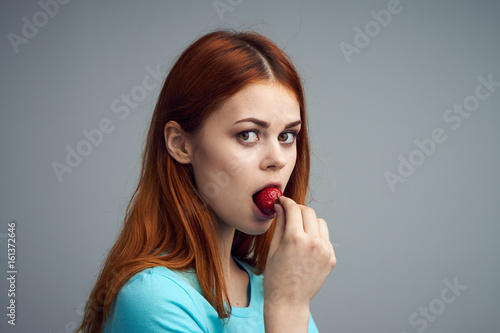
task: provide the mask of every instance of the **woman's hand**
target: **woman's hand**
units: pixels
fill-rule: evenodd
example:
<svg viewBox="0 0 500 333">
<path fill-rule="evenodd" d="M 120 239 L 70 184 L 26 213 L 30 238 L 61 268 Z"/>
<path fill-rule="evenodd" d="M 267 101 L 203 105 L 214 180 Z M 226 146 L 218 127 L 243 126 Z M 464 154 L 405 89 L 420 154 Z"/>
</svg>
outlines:
<svg viewBox="0 0 500 333">
<path fill-rule="evenodd" d="M 329 232 L 325 220 L 317 218 L 314 209 L 305 206 L 296 204 L 292 199 L 282 196 L 279 200 L 281 205 L 275 205 L 277 216 L 276 225 L 267 260 L 264 276 L 264 312 L 266 328 L 266 332 L 307 332 L 307 325 L 309 317 L 309 304 L 317 293 L 336 264 L 336 258 L 332 244 L 329 239 Z"/>
</svg>

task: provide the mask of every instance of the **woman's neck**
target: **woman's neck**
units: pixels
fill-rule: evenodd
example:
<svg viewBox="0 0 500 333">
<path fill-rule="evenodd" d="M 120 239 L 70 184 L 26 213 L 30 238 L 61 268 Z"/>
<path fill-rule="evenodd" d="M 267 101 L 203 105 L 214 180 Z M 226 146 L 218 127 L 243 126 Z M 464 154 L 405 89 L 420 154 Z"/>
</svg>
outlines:
<svg viewBox="0 0 500 333">
<path fill-rule="evenodd" d="M 248 273 L 239 266 L 231 255 L 232 246 L 235 233 L 235 228 L 220 228 L 218 231 L 218 241 L 220 258 L 227 290 L 229 301 L 232 306 L 241 307 L 248 307 L 250 300 L 248 292 L 248 288 L 250 281 Z"/>
<path fill-rule="evenodd" d="M 231 281 L 232 272 L 234 272 L 234 269 L 239 269 L 239 268 L 232 257 L 231 253 L 233 241 L 235 233 L 235 229 L 226 225 L 219 223 L 217 233 L 219 252 L 222 267 L 226 281 Z"/>
</svg>

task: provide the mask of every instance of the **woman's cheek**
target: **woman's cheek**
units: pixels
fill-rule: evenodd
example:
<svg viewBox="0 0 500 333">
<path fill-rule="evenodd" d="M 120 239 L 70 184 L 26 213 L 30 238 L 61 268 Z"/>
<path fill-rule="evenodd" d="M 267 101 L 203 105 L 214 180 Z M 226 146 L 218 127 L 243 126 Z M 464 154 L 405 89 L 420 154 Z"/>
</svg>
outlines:
<svg viewBox="0 0 500 333">
<path fill-rule="evenodd" d="M 228 160 L 225 166 L 226 171 L 232 176 L 237 176 L 243 173 L 245 162 L 243 158 L 238 156 Z"/>
</svg>

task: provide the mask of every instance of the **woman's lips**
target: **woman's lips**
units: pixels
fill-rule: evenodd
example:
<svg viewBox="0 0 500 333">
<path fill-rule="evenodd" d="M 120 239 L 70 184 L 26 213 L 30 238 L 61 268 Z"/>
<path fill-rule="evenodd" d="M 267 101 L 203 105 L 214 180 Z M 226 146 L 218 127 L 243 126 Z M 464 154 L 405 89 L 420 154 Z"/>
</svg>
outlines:
<svg viewBox="0 0 500 333">
<path fill-rule="evenodd" d="M 266 214 L 259 209 L 259 207 L 254 203 L 256 202 L 252 202 L 252 206 L 254 211 L 259 218 L 263 220 L 267 220 L 274 219 L 277 215 L 277 213 L 276 212 L 270 215 L 268 214 Z"/>
<path fill-rule="evenodd" d="M 266 188 L 273 187 L 274 187 L 282 191 L 282 185 L 281 181 L 277 180 L 274 180 L 267 182 L 265 185 L 259 188 L 258 189 L 254 194 L 253 196 L 254 196 L 258 193 Z"/>
</svg>

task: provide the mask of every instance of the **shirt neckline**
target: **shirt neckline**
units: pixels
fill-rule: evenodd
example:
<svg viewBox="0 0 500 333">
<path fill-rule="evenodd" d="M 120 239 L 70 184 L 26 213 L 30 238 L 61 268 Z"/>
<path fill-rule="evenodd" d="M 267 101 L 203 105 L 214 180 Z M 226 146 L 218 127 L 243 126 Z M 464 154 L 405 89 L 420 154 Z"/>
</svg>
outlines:
<svg viewBox="0 0 500 333">
<path fill-rule="evenodd" d="M 257 298 L 255 280 L 255 274 L 246 263 L 241 261 L 233 256 L 233 258 L 238 265 L 248 274 L 249 278 L 249 293 L 249 301 L 247 307 L 239 307 L 231 306 L 231 314 L 237 317 L 241 317 L 245 318 L 250 316 L 251 310 L 257 300 L 255 299 Z M 191 281 L 190 287 L 191 287 L 203 296 L 203 294 L 200 286 L 195 272 L 181 271 L 171 270 L 174 272 L 183 276 L 189 280 L 187 281 Z M 160 255 L 165 255 L 168 253 L 164 252 Z M 191 278 L 188 276 L 191 275 Z"/>
</svg>

